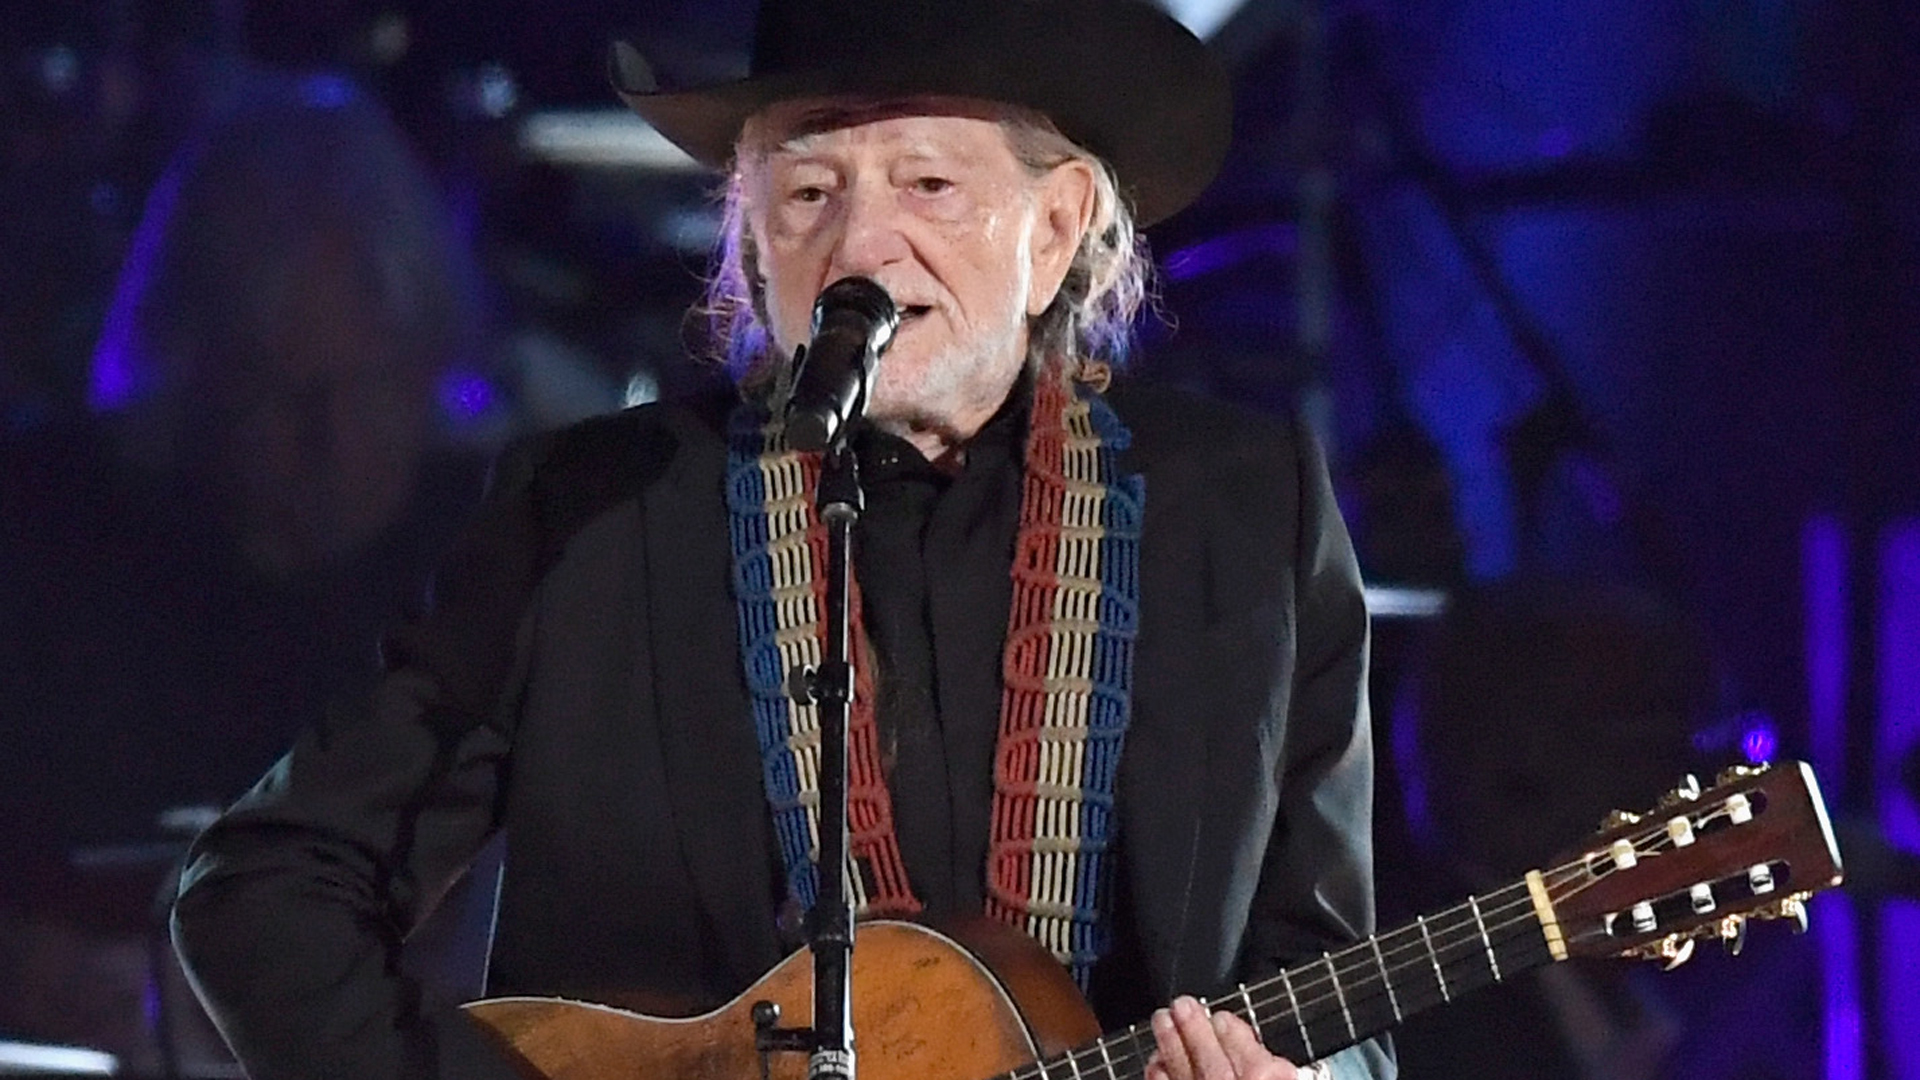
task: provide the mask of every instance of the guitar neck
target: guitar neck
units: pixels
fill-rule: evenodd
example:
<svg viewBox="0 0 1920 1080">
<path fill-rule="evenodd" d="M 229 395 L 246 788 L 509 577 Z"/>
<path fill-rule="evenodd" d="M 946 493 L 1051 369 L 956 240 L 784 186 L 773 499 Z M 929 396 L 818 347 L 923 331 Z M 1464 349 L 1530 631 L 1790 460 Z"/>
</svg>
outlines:
<svg viewBox="0 0 1920 1080">
<path fill-rule="evenodd" d="M 1358 944 L 1283 971 L 1208 1003 L 1209 1009 L 1237 1014 L 1253 1026 L 1269 1049 L 1295 1062 L 1314 1061 L 1387 1030 L 1407 1017 L 1554 960 L 1557 928 L 1536 904 L 1537 882 L 1522 881 L 1367 939 Z M 1006 1074 L 1004 1080 L 1140 1080 L 1156 1048 L 1150 1027 L 1143 1022 L 1061 1055 Z"/>
</svg>

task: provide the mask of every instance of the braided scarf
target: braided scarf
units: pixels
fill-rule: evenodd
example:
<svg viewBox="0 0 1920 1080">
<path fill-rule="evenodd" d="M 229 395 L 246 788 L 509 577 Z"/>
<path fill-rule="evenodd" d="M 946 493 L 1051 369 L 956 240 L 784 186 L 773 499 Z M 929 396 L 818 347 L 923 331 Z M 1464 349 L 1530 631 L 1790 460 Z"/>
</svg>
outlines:
<svg viewBox="0 0 1920 1080">
<path fill-rule="evenodd" d="M 1051 370 L 1035 380 L 1013 567 L 1013 593 L 1002 668 L 1003 700 L 996 747 L 986 906 L 988 915 L 1024 930 L 1065 963 L 1082 986 L 1108 941 L 1101 911 L 1102 864 L 1110 843 L 1117 765 L 1130 713 L 1133 643 L 1137 626 L 1139 537 L 1144 488 L 1141 476 L 1119 474 L 1116 459 L 1130 435 L 1103 400 Z M 731 420 L 727 490 L 742 659 L 763 761 L 763 781 L 791 896 L 809 911 L 817 899 L 820 725 L 816 709 L 788 697 L 787 674 L 795 665 L 819 663 L 824 653 L 827 532 L 813 505 L 821 456 L 786 449 L 781 427 L 762 406 L 744 404 Z M 891 801 L 880 764 L 870 664 L 859 664 L 849 727 L 850 881 L 861 918 L 918 912 L 893 827 Z M 858 582 L 849 603 L 857 656 L 866 647 Z"/>
</svg>

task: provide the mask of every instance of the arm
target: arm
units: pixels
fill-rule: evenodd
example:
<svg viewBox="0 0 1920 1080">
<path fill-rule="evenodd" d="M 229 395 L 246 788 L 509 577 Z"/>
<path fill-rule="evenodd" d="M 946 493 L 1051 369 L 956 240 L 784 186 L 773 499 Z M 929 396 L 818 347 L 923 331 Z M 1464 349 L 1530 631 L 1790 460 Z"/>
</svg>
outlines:
<svg viewBox="0 0 1920 1080">
<path fill-rule="evenodd" d="M 174 912 L 175 944 L 210 1014 L 251 1075 L 260 1080 L 297 1077 L 510 1077 L 516 1074 L 452 1005 L 424 1000 L 419 986 L 396 970 L 400 942 L 493 829 L 508 749 L 519 643 L 538 570 L 538 534 L 532 489 L 539 452 L 524 446 L 504 456 L 478 520 L 460 542 L 439 579 L 433 613 L 391 634 L 383 650 L 387 672 L 363 709 L 333 712 L 193 845 Z"/>
<path fill-rule="evenodd" d="M 1363 938 L 1374 929 L 1372 849 L 1373 759 L 1367 688 L 1368 621 L 1360 574 L 1318 444 L 1302 433 L 1297 463 L 1300 529 L 1295 541 L 1294 670 L 1278 784 L 1280 806 L 1253 903 L 1241 970 L 1248 981 L 1272 976 L 1284 967 Z M 1326 1060 L 1335 1079 L 1394 1076 L 1392 1058 L 1383 1041 L 1370 1040 Z"/>
<path fill-rule="evenodd" d="M 1286 700 L 1285 732 L 1275 780 L 1279 804 L 1252 905 L 1240 961 L 1241 977 L 1249 982 L 1275 975 L 1281 968 L 1357 940 L 1372 931 L 1374 918 L 1371 860 L 1372 748 L 1366 683 L 1368 624 L 1360 576 L 1318 446 L 1300 434 L 1294 461 L 1299 530 L 1293 540 L 1293 665 Z M 1209 1014 L 1188 997 L 1152 1018 L 1159 1054 L 1149 1076 L 1169 1080 L 1290 1080 L 1295 1067 L 1262 1048 L 1249 1024 L 1228 1012 Z M 1334 1080 L 1394 1077 L 1396 1070 L 1384 1040 L 1369 1040 L 1298 1072 Z"/>
</svg>

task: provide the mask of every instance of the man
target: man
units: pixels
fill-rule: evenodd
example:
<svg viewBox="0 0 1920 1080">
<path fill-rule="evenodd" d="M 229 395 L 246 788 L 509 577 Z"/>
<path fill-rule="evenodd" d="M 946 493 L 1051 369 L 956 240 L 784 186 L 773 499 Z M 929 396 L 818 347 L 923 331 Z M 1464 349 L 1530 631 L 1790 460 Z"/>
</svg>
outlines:
<svg viewBox="0 0 1920 1080">
<path fill-rule="evenodd" d="M 864 275 L 889 290 L 904 314 L 855 442 L 870 500 L 855 540 L 863 675 L 851 725 L 856 878 L 867 915 L 987 916 L 1026 930 L 1078 978 L 1109 1028 L 1154 1014 L 1155 1076 L 1177 1080 L 1391 1072 L 1371 1042 L 1304 1070 L 1266 1051 L 1249 1025 L 1193 1001 L 1318 954 L 1370 930 L 1370 754 L 1363 693 L 1366 623 L 1350 549 L 1315 448 L 1285 427 L 1168 393 L 1113 387 L 1092 349 L 1120 335 L 1142 292 L 1132 217 L 1155 221 L 1192 199 L 1219 166 L 1229 127 L 1224 79 L 1192 36 L 1158 11 L 1127 0 L 794 3 L 763 7 L 751 77 L 716 87 L 666 93 L 634 50 L 616 49 L 616 77 L 629 104 L 702 162 L 731 166 L 726 235 L 711 304 L 747 391 L 689 405 L 633 410 L 538 439 L 504 456 L 482 516 L 439 580 L 435 612 L 388 639 L 386 678 L 366 712 L 316 731 L 201 840 L 176 910 L 176 938 L 219 1022 L 255 1076 L 507 1075 L 464 1018 L 391 973 L 397 941 L 489 832 L 508 833 L 489 990 L 604 1000 L 648 991 L 712 1005 L 735 995 L 798 943 L 796 912 L 812 901 L 813 714 L 786 699 L 785 671 L 818 649 L 819 524 L 810 512 L 815 461 L 786 448 L 777 417 L 817 294 L 838 279 Z"/>
</svg>

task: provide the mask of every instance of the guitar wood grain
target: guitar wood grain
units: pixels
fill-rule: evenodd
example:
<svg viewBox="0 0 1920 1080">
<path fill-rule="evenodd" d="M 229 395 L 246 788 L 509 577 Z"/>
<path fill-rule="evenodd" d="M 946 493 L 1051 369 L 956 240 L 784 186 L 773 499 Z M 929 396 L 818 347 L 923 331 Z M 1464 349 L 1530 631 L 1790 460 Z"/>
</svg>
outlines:
<svg viewBox="0 0 1920 1080">
<path fill-rule="evenodd" d="M 982 920 L 941 931 L 913 923 L 882 921 L 859 926 L 853 958 L 853 998 L 859 1074 L 867 1080 L 984 1080 L 1098 1037 L 1099 1026 L 1061 966 L 1023 934 Z M 726 1005 L 705 1014 L 682 1019 L 660 1018 L 591 1003 L 545 998 L 497 998 L 471 1003 L 466 1008 L 531 1080 L 759 1080 L 752 1019 L 753 1003 L 767 999 L 780 1005 L 783 1027 L 811 1024 L 812 963 L 804 951 L 791 956 Z M 805 1055 L 775 1054 L 772 1060 L 772 1080 L 805 1080 Z"/>
</svg>

